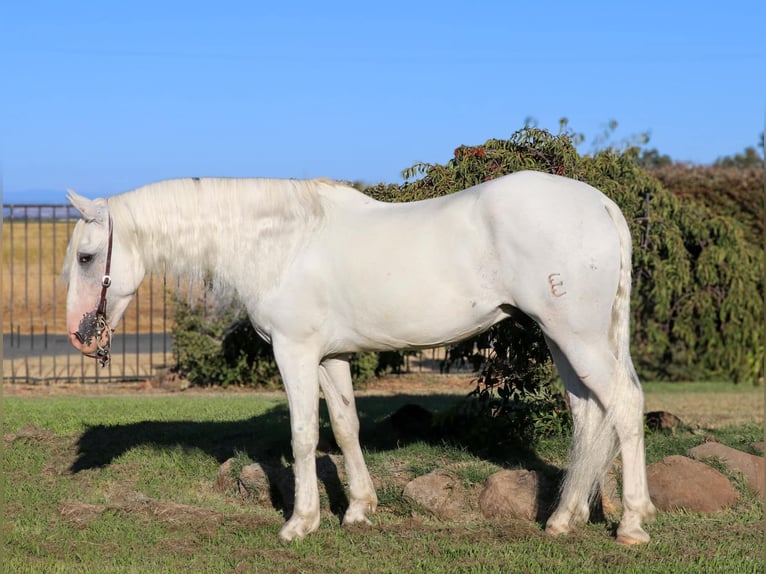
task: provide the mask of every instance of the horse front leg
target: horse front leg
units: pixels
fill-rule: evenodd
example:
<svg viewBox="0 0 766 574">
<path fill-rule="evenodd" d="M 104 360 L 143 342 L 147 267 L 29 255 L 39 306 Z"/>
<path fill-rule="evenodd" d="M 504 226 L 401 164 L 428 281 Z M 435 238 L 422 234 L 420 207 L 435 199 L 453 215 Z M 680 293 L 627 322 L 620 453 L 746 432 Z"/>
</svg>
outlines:
<svg viewBox="0 0 766 574">
<path fill-rule="evenodd" d="M 364 460 L 359 440 L 359 423 L 355 403 L 349 361 L 344 359 L 335 358 L 325 360 L 321 363 L 319 380 L 328 408 L 335 438 L 343 454 L 349 485 L 350 502 L 343 519 L 343 525 L 362 524 L 371 524 L 367 515 L 377 509 L 377 498 L 373 484 Z"/>
<path fill-rule="evenodd" d="M 308 349 L 275 340 L 273 345 L 275 357 L 284 383 L 289 406 L 293 456 L 294 460 L 295 491 L 294 506 L 291 517 L 280 530 L 279 537 L 285 541 L 300 539 L 318 528 L 320 520 L 319 496 L 316 469 L 316 449 L 318 442 L 318 414 L 319 394 L 318 371 L 319 360 L 315 353 Z"/>
</svg>

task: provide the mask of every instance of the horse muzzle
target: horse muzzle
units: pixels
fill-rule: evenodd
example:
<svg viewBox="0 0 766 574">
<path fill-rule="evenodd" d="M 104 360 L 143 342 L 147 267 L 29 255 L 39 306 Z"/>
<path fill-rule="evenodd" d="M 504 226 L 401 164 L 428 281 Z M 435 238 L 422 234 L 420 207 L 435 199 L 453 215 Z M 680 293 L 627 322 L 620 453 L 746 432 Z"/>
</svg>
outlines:
<svg viewBox="0 0 766 574">
<path fill-rule="evenodd" d="M 112 331 L 106 320 L 105 316 L 97 312 L 89 312 L 84 314 L 80 322 L 76 331 L 69 333 L 69 339 L 72 346 L 86 356 L 97 358 L 103 366 L 109 362 L 109 352 Z"/>
</svg>

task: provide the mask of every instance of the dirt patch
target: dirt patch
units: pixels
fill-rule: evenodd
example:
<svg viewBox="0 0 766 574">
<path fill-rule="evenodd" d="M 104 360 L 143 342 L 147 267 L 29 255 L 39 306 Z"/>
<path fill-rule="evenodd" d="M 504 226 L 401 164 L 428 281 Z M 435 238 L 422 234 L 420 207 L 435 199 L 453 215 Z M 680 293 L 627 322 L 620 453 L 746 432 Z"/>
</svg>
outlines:
<svg viewBox="0 0 766 574">
<path fill-rule="evenodd" d="M 90 504 L 77 501 L 67 501 L 60 504 L 59 513 L 68 522 L 74 525 L 82 526 L 98 518 L 105 512 L 127 514 L 154 520 L 186 530 L 190 528 L 197 530 L 209 530 L 224 524 L 242 527 L 256 527 L 275 523 L 280 519 L 276 516 L 271 520 L 251 514 L 227 514 L 197 506 L 153 499 L 138 492 L 131 492 L 121 499 L 117 499 L 107 504 Z"/>
<path fill-rule="evenodd" d="M 60 437 L 48 429 L 40 428 L 33 425 L 26 425 L 17 432 L 3 435 L 3 441 L 6 446 L 18 440 L 24 440 L 39 443 L 51 443 L 60 440 Z"/>
</svg>

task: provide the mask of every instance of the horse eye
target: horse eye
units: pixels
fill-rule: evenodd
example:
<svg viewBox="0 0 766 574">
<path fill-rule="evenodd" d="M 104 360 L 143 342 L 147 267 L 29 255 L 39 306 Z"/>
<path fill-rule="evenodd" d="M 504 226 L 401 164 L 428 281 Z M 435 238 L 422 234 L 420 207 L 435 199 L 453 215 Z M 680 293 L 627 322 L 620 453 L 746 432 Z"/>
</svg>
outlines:
<svg viewBox="0 0 766 574">
<path fill-rule="evenodd" d="M 78 262 L 83 265 L 86 264 L 90 263 L 93 259 L 93 255 L 91 254 L 79 254 L 78 257 Z"/>
</svg>

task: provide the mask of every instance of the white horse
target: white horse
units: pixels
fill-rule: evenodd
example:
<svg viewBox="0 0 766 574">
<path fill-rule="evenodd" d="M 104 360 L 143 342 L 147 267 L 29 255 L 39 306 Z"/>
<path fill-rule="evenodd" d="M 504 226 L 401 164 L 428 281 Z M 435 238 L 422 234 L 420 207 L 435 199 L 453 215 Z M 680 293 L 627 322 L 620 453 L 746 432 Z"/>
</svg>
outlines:
<svg viewBox="0 0 766 574">
<path fill-rule="evenodd" d="M 575 180 L 534 172 L 519 172 L 440 198 L 397 204 L 380 203 L 347 186 L 324 180 L 226 179 L 182 179 L 159 182 L 111 198 L 90 200 L 71 192 L 68 198 L 83 216 L 73 231 L 63 275 L 68 279 L 67 322 L 71 342 L 80 352 L 108 360 L 111 333 L 148 270 L 156 270 L 195 277 L 212 276 L 215 284 L 235 289 L 258 333 L 271 342 L 289 402 L 295 481 L 295 510 L 279 533 L 285 541 L 303 537 L 318 528 L 320 513 L 315 458 L 318 435 L 318 407 L 321 387 L 347 468 L 350 500 L 343 524 L 369 523 L 368 514 L 376 509 L 377 497 L 361 452 L 348 356 L 357 351 L 432 347 L 455 342 L 481 332 L 519 309 L 540 324 L 569 396 L 574 423 L 571 461 L 556 510 L 547 522 L 546 531 L 557 535 L 588 519 L 590 501 L 619 447 L 623 464 L 623 513 L 617 532 L 618 541 L 629 544 L 650 540 L 641 523 L 656 513 L 647 489 L 643 429 L 643 393 L 629 353 L 629 303 L 631 283 L 631 240 L 625 220 L 617 206 L 596 189 Z"/>
</svg>

